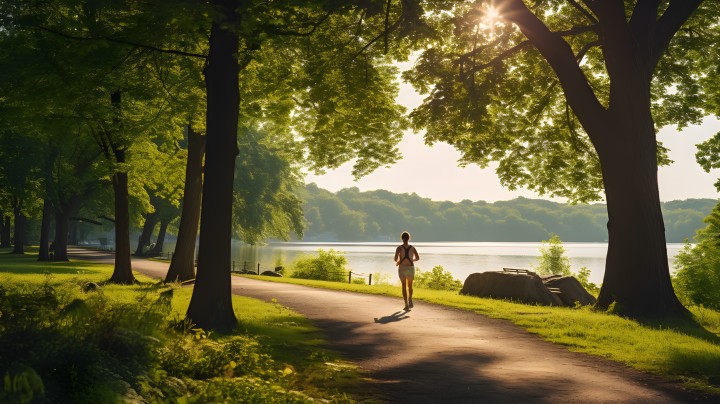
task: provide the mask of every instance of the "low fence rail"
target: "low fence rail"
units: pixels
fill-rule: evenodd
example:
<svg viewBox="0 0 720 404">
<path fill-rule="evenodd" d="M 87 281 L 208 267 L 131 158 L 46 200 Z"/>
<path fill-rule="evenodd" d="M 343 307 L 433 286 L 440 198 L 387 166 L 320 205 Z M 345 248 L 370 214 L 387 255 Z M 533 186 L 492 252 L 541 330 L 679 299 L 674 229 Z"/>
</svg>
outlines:
<svg viewBox="0 0 720 404">
<path fill-rule="evenodd" d="M 231 272 L 237 273 L 252 274 L 260 275 L 265 272 L 279 273 L 283 267 L 272 267 L 248 261 L 233 261 L 231 263 Z M 367 274 L 350 271 L 333 272 L 333 274 L 347 276 L 348 283 L 352 283 L 354 279 L 367 279 L 367 284 L 372 286 L 372 280 L 373 274 Z M 162 257 L 172 261 L 173 252 L 169 252 L 163 255 Z M 197 259 L 195 262 L 197 266 Z"/>
</svg>

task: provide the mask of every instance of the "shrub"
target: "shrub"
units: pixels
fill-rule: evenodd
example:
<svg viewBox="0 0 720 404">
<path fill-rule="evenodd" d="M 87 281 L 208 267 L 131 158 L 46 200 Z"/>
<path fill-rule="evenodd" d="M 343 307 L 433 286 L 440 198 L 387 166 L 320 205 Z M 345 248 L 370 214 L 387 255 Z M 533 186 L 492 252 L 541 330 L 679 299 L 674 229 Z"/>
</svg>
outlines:
<svg viewBox="0 0 720 404">
<path fill-rule="evenodd" d="M 103 401 L 123 393 L 136 381 L 136 377 L 151 365 L 163 334 L 156 324 L 162 324 L 168 312 L 167 297 L 150 298 L 146 294 L 134 303 L 112 303 L 101 294 L 94 294 L 84 299 L 77 298 L 67 291 L 60 293 L 47 282 L 39 286 L 16 285 L 0 286 L 0 378 L 13 381 L 0 390 L 0 399 L 14 400 L 19 397 L 51 402 L 80 402 Z"/>
<path fill-rule="evenodd" d="M 434 267 L 430 272 L 424 272 L 417 269 L 414 282 L 417 286 L 437 290 L 447 290 L 451 291 L 460 290 L 463 286 L 461 281 L 454 278 L 450 272 L 445 270 L 442 266 L 439 265 Z"/>
<path fill-rule="evenodd" d="M 543 245 L 540 249 L 541 256 L 539 257 L 538 266 L 533 268 L 538 274 L 545 275 L 556 275 L 569 276 L 571 275 L 569 258 L 567 257 L 561 240 L 557 234 L 551 234 L 550 240 L 543 240 Z"/>
<path fill-rule="evenodd" d="M 586 267 L 582 267 L 577 274 L 573 274 L 583 287 L 590 293 L 596 296 L 599 292 L 599 288 L 595 283 L 590 282 L 589 278 L 591 271 Z"/>
<path fill-rule="evenodd" d="M 688 241 L 684 247 L 676 256 L 674 266 L 677 270 L 673 279 L 673 286 L 678 297 L 685 305 L 698 305 L 713 309 L 720 310 L 720 247 L 702 241 L 693 248 Z"/>
<path fill-rule="evenodd" d="M 720 232 L 720 204 L 718 204 L 704 220 L 707 225 L 696 232 L 695 239 L 696 243 L 694 247 L 686 240 L 685 246 L 676 256 L 674 267 L 678 270 L 673 278 L 673 284 L 678 298 L 686 304 L 700 305 L 709 308 L 720 310 L 720 242 L 717 237 Z"/>
<path fill-rule="evenodd" d="M 345 267 L 347 264 L 347 260 L 344 255 L 332 249 L 325 251 L 319 248 L 317 256 L 305 255 L 297 258 L 293 264 L 294 269 L 290 277 L 296 278 L 335 281 L 345 281 L 347 276 L 347 270 Z"/>
</svg>

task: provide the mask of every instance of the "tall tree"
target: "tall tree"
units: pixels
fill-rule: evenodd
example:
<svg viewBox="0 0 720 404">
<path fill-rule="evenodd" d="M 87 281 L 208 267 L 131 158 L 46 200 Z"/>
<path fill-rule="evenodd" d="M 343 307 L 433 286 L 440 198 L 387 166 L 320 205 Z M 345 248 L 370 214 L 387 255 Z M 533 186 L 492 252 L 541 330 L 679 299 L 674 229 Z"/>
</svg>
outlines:
<svg viewBox="0 0 720 404">
<path fill-rule="evenodd" d="M 567 197 L 574 201 L 587 201 L 599 198 L 602 189 L 607 202 L 609 244 L 604 281 L 597 305 L 603 309 L 613 305 L 618 312 L 636 317 L 685 315 L 686 311 L 674 295 L 670 280 L 657 180 L 657 166 L 668 162 L 664 148 L 655 140 L 656 125 L 695 123 L 714 106 L 701 98 L 705 90 L 709 101 L 717 99 L 716 84 L 712 84 L 717 57 L 706 49 L 720 39 L 717 21 L 720 11 L 718 3 L 695 0 L 636 1 L 546 0 L 529 4 L 521 0 L 479 0 L 453 4 L 451 13 L 436 13 L 432 15 L 438 31 L 447 33 L 438 44 L 423 52 L 416 67 L 405 76 L 421 91 L 430 94 L 412 114 L 416 127 L 427 127 L 426 141 L 447 141 L 463 153 L 462 162 L 486 166 L 491 160 L 500 161 L 497 171 L 501 181 L 512 189 L 522 185 L 543 193 Z"/>
<path fill-rule="evenodd" d="M 185 173 L 185 179 L 181 217 L 178 232 L 176 245 L 168 272 L 165 279 L 166 282 L 185 281 L 195 278 L 195 246 L 198 230 L 200 215 L 202 188 L 202 169 L 205 146 L 205 137 L 193 129 L 191 125 L 187 125 L 186 128 L 188 152 Z"/>
<path fill-rule="evenodd" d="M 207 65 L 205 72 L 207 95 L 206 154 L 200 227 L 200 236 L 198 256 L 198 269 L 193 294 L 186 315 L 202 328 L 227 331 L 235 327 L 237 321 L 232 307 L 229 272 L 231 262 L 232 206 L 233 179 L 237 146 L 237 134 L 240 97 L 239 92 L 239 63 L 236 57 L 239 47 L 239 38 L 237 29 L 242 17 L 236 10 L 237 4 L 232 0 L 214 0 L 209 3 L 218 8 L 211 29 Z"/>
<path fill-rule="evenodd" d="M 393 71 L 376 52 L 368 50 L 368 44 L 388 36 L 388 20 L 378 15 L 391 15 L 401 23 L 409 19 L 407 8 L 387 9 L 387 13 L 376 3 L 359 2 L 368 8 L 356 7 L 354 3 L 310 2 L 302 6 L 217 0 L 209 2 L 215 7 L 210 39 L 208 65 L 205 71 L 207 94 L 207 128 L 205 173 L 202 204 L 198 269 L 194 292 L 187 315 L 202 328 L 227 329 L 234 326 L 235 320 L 231 305 L 229 275 L 233 177 L 237 152 L 238 111 L 241 107 L 238 85 L 243 85 L 243 96 L 264 90 L 264 80 L 238 82 L 238 75 L 277 61 L 294 61 L 279 84 L 284 87 L 286 98 L 268 108 L 290 105 L 287 116 L 292 128 L 301 134 L 313 168 L 334 167 L 357 157 L 354 173 L 360 176 L 380 165 L 389 163 L 396 155 L 395 144 L 399 141 L 404 123 L 401 109 L 393 101 L 398 87 L 393 83 Z M 268 107 L 259 101 L 254 107 L 261 113 L 266 113 Z M 252 115 L 250 110 L 243 108 L 241 116 Z"/>
</svg>

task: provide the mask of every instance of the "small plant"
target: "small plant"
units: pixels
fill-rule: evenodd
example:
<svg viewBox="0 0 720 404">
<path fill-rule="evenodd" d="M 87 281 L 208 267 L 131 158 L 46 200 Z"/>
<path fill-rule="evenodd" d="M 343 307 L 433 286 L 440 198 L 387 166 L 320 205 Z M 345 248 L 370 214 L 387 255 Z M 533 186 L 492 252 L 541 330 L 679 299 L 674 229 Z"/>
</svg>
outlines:
<svg viewBox="0 0 720 404">
<path fill-rule="evenodd" d="M 417 286 L 437 290 L 447 290 L 451 291 L 460 290 L 463 285 L 461 281 L 454 278 L 450 272 L 445 270 L 442 266 L 438 265 L 428 272 L 417 270 L 414 282 Z"/>
<path fill-rule="evenodd" d="M 389 274 L 382 272 L 376 272 L 372 274 L 372 284 L 375 285 L 391 285 L 392 283 L 392 278 Z"/>
<path fill-rule="evenodd" d="M 599 292 L 599 287 L 594 283 L 590 282 L 589 278 L 591 271 L 586 267 L 582 267 L 579 272 L 573 275 L 588 292 L 596 296 Z"/>
<path fill-rule="evenodd" d="M 296 278 L 333 281 L 346 281 L 347 277 L 348 269 L 346 269 L 347 261 L 344 255 L 332 249 L 326 251 L 319 248 L 317 256 L 304 255 L 296 259 L 293 265 L 294 270 L 290 276 Z"/>
<path fill-rule="evenodd" d="M 543 240 L 543 245 L 540 249 L 541 254 L 537 267 L 532 267 L 538 274 L 545 275 L 554 275 L 571 276 L 570 261 L 567 256 L 561 240 L 557 234 L 551 234 L 550 240 Z"/>
</svg>

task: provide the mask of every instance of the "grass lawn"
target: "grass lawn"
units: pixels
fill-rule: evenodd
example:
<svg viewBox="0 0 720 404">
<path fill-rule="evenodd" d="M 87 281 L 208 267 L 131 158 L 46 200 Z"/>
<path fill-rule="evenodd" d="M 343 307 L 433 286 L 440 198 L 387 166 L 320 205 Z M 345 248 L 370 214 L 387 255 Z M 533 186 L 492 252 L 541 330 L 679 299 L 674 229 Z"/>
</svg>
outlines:
<svg viewBox="0 0 720 404">
<path fill-rule="evenodd" d="M 309 402 L 312 398 L 340 402 L 350 402 L 354 398 L 372 401 L 372 393 L 367 391 L 354 367 L 341 361 L 337 355 L 323 348 L 319 334 L 306 318 L 278 304 L 233 295 L 233 303 L 240 326 L 230 335 L 218 335 L 190 329 L 184 319 L 192 289 L 165 285 L 142 275 L 136 275 L 140 283 L 130 286 L 102 284 L 112 273 L 111 265 L 83 261 L 39 263 L 34 255 L 12 255 L 0 250 L 0 374 L 12 382 L 0 388 L 0 402 L 12 402 L 41 397 L 46 401 L 100 402 L 129 401 L 164 402 Z M 85 293 L 81 289 L 90 282 L 101 284 L 99 290 Z"/>
<path fill-rule="evenodd" d="M 694 316 L 694 322 L 675 324 L 646 324 L 588 308 L 566 308 L 519 304 L 508 301 L 459 295 L 458 292 L 444 291 L 415 288 L 414 299 L 470 311 L 496 318 L 508 320 L 548 341 L 566 346 L 570 350 L 603 357 L 644 371 L 667 376 L 683 382 L 687 387 L 720 395 L 720 313 L 699 307 L 689 308 Z M 248 275 L 240 275 L 267 281 L 292 283 L 316 287 L 365 293 L 401 297 L 400 287 L 391 285 L 366 285 L 288 278 L 278 278 Z"/>
</svg>

